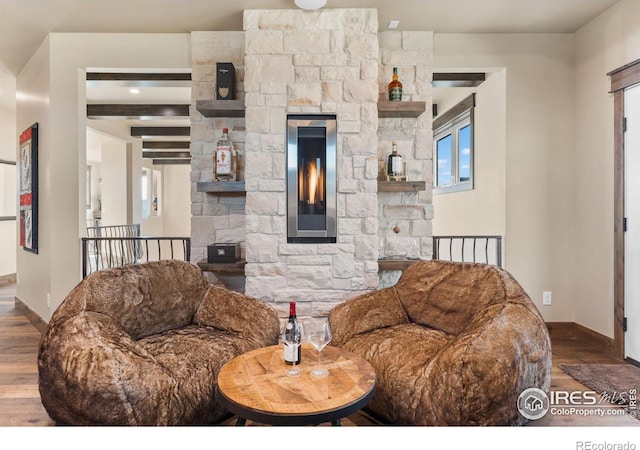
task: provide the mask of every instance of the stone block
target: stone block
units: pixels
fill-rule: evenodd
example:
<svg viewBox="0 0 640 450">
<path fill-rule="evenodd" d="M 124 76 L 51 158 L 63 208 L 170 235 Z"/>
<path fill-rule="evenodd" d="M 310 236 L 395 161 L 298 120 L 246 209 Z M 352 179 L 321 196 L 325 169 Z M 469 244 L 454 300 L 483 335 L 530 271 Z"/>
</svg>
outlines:
<svg viewBox="0 0 640 450">
<path fill-rule="evenodd" d="M 390 219 L 396 219 L 421 220 L 425 219 L 425 211 L 423 205 L 387 205 L 383 207 L 383 214 L 385 218 Z"/>
<path fill-rule="evenodd" d="M 360 235 L 362 232 L 362 223 L 363 219 L 359 218 L 353 219 L 342 218 L 338 223 L 338 233 L 341 235 Z"/>
<path fill-rule="evenodd" d="M 372 33 L 367 34 L 348 32 L 346 35 L 344 51 L 353 59 L 359 60 L 364 59 L 373 59 L 378 57 L 379 50 L 378 39 L 377 35 Z"/>
<path fill-rule="evenodd" d="M 288 287 L 296 289 L 327 289 L 331 287 L 332 281 L 331 266 L 293 266 L 289 265 L 287 269 L 287 274 L 286 278 Z"/>
<path fill-rule="evenodd" d="M 292 83 L 288 85 L 288 105 L 293 106 L 305 106 L 309 105 L 313 106 L 317 106 L 321 105 L 322 95 L 322 86 L 318 83 Z"/>
<path fill-rule="evenodd" d="M 331 33 L 327 31 L 311 31 L 307 30 L 299 31 L 295 30 L 293 31 L 288 31 L 284 33 L 284 53 L 296 55 L 299 54 L 331 54 Z"/>
<path fill-rule="evenodd" d="M 377 215 L 377 197 L 375 193 L 360 193 L 356 194 L 347 195 L 347 209 L 346 207 L 347 216 L 353 218 L 359 218 L 372 217 Z"/>
<path fill-rule="evenodd" d="M 274 263 L 279 262 L 278 253 L 277 251 L 279 238 L 273 235 L 259 234 L 246 234 L 246 248 L 245 253 L 247 262 L 264 263 Z"/>
<path fill-rule="evenodd" d="M 361 109 L 365 105 L 361 105 L 352 103 L 339 103 L 336 108 L 338 120 L 351 121 L 355 121 L 360 120 L 360 113 Z M 376 108 L 376 116 L 377 114 L 377 106 Z"/>
<path fill-rule="evenodd" d="M 355 194 L 358 190 L 358 180 L 354 180 L 353 178 L 338 178 L 338 192 L 345 194 Z"/>
<path fill-rule="evenodd" d="M 314 266 L 331 265 L 332 261 L 332 257 L 329 255 L 311 255 L 301 256 L 296 255 L 292 256 L 286 256 L 286 263 L 289 265 L 299 266 L 300 265 L 310 265 Z"/>
<path fill-rule="evenodd" d="M 339 254 L 333 256 L 332 270 L 332 274 L 334 278 L 351 278 L 354 274 L 354 256 L 351 254 Z"/>
<path fill-rule="evenodd" d="M 377 102 L 378 98 L 378 84 L 373 80 L 361 80 L 357 81 L 344 81 L 344 99 L 348 102 Z"/>
<path fill-rule="evenodd" d="M 345 26 L 347 30 L 354 32 L 376 33 L 378 29 L 378 20 L 377 9 L 369 8 L 366 9 L 362 8 L 346 9 Z"/>
<path fill-rule="evenodd" d="M 359 134 L 361 135 L 348 134 L 350 135 L 344 135 L 343 140 L 343 154 L 348 156 L 359 155 L 377 155 L 377 136 L 373 135 Z"/>
<path fill-rule="evenodd" d="M 322 54 L 298 54 L 293 56 L 293 64 L 296 66 L 316 66 L 320 67 L 325 66 L 338 66 L 342 67 L 348 65 L 348 58 L 346 55 Z"/>
<path fill-rule="evenodd" d="M 320 30 L 328 31 L 335 30 L 344 30 L 346 26 L 345 13 L 346 10 L 342 9 L 333 9 L 329 8 L 316 11 L 296 11 L 295 18 L 295 29 L 300 30 L 307 30 L 311 31 Z"/>
<path fill-rule="evenodd" d="M 321 81 L 322 97 L 322 102 L 341 102 L 343 98 L 343 91 L 342 87 L 343 83 L 339 81 Z M 347 132 L 342 126 L 341 127 L 341 132 Z M 344 121 L 340 124 L 343 125 Z"/>
<path fill-rule="evenodd" d="M 271 128 L 271 115 L 270 108 L 252 107 L 247 107 L 245 113 L 245 118 L 247 125 L 248 123 L 247 129 L 249 132 L 262 133 L 266 133 L 270 132 Z"/>
<path fill-rule="evenodd" d="M 246 203 L 246 210 L 247 214 L 270 215 L 277 215 L 279 210 L 280 195 L 282 194 L 269 192 L 247 192 Z"/>
<path fill-rule="evenodd" d="M 310 66 L 295 66 L 294 72 L 295 74 L 295 82 L 301 83 L 312 82 L 316 82 L 320 81 L 321 77 L 322 70 L 320 67 Z"/>
</svg>

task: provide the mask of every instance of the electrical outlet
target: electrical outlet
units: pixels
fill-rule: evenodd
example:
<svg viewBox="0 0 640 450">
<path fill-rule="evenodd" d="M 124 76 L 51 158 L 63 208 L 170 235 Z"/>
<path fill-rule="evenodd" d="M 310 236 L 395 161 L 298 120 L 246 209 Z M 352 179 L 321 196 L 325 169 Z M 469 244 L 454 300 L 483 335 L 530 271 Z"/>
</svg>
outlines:
<svg viewBox="0 0 640 450">
<path fill-rule="evenodd" d="M 50 308 L 51 306 L 51 300 L 50 293 L 47 293 L 46 295 L 46 299 L 47 307 Z"/>
<path fill-rule="evenodd" d="M 544 291 L 543 294 L 543 299 L 542 301 L 543 305 L 548 306 L 552 305 L 552 295 L 551 291 Z"/>
</svg>

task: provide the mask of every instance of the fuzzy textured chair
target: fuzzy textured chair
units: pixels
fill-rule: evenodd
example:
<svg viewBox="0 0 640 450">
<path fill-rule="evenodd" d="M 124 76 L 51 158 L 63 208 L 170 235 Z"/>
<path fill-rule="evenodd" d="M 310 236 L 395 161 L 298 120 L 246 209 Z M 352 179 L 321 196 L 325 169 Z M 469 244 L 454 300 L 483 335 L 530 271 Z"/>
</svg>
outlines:
<svg viewBox="0 0 640 450">
<path fill-rule="evenodd" d="M 526 422 L 517 409 L 517 397 L 527 388 L 536 387 L 548 392 L 551 378 L 551 347 L 548 332 L 540 313 L 522 288 L 509 273 L 492 265 L 436 261 L 419 261 L 405 271 L 396 285 L 359 296 L 333 308 L 328 316 L 333 335 L 332 344 L 360 355 L 371 363 L 377 374 L 376 394 L 367 408 L 374 414 L 391 423 L 402 425 L 518 425 Z"/>
<path fill-rule="evenodd" d="M 227 414 L 217 398 L 217 376 L 222 365 L 234 357 L 257 348 L 278 343 L 279 321 L 276 311 L 265 303 L 211 284 L 205 279 L 199 268 L 189 263 L 173 260 L 131 265 L 91 274 L 76 286 L 55 312 L 41 341 L 38 354 L 39 388 L 43 404 L 53 420 L 61 424 L 88 425 L 168 425 L 209 424 L 222 418 Z"/>
</svg>

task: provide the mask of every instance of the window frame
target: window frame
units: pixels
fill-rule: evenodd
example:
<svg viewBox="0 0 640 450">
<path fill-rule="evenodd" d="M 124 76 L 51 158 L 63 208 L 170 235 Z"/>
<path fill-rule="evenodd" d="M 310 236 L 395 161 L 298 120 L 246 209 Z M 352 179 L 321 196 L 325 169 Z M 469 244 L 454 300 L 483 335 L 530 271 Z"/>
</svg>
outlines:
<svg viewBox="0 0 640 450">
<path fill-rule="evenodd" d="M 475 132 L 474 119 L 475 94 L 472 94 L 460 102 L 440 117 L 434 120 L 433 125 L 434 134 L 433 139 L 433 193 L 436 194 L 465 191 L 474 189 L 474 171 L 475 167 L 474 148 L 474 136 Z M 438 141 L 450 135 L 451 137 L 451 184 L 438 186 Z M 470 131 L 469 180 L 460 181 L 460 149 L 459 135 L 461 130 L 469 125 Z"/>
</svg>

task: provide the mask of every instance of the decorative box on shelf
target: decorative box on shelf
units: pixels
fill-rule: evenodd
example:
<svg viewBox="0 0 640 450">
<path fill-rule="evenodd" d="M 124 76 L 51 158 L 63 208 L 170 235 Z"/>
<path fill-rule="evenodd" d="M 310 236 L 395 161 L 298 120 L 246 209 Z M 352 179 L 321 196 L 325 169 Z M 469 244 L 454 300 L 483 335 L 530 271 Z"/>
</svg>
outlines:
<svg viewBox="0 0 640 450">
<path fill-rule="evenodd" d="M 234 243 L 224 243 L 212 244 L 207 246 L 207 263 L 229 263 L 236 262 L 241 259 L 240 250 L 240 242 Z"/>
</svg>

